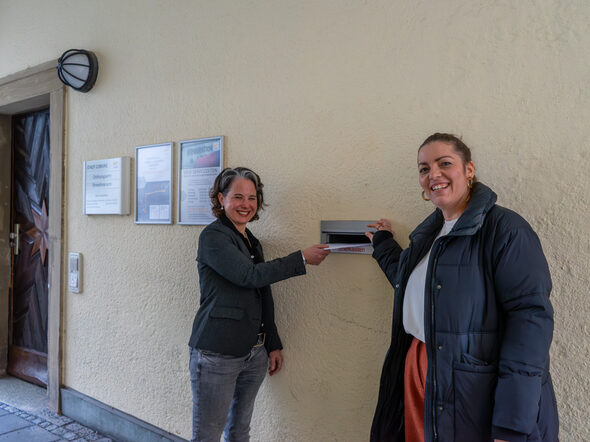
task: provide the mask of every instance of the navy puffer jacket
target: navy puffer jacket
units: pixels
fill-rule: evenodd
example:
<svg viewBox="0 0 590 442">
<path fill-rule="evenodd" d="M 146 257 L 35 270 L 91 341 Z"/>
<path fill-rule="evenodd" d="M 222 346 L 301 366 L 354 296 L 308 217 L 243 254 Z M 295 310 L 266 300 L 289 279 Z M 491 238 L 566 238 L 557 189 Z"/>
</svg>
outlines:
<svg viewBox="0 0 590 442">
<path fill-rule="evenodd" d="M 412 232 L 408 249 L 402 251 L 389 232 L 376 232 L 374 239 L 374 257 L 395 289 L 391 347 L 387 354 L 382 373 L 378 402 L 371 431 L 371 442 L 404 441 L 403 414 L 403 377 L 405 357 L 412 337 L 404 332 L 402 310 L 405 286 L 412 270 L 433 245 L 426 278 L 424 315 L 428 367 L 425 391 L 425 442 L 487 442 L 494 438 L 515 442 L 533 441 L 558 442 L 558 423 L 557 408 L 549 370 L 549 351 L 553 330 L 553 312 L 549 297 L 552 286 L 548 267 L 539 239 L 528 223 L 515 212 L 496 205 L 496 193 L 481 183 L 476 183 L 468 206 L 449 234 L 433 241 L 445 221 L 438 209 Z"/>
</svg>

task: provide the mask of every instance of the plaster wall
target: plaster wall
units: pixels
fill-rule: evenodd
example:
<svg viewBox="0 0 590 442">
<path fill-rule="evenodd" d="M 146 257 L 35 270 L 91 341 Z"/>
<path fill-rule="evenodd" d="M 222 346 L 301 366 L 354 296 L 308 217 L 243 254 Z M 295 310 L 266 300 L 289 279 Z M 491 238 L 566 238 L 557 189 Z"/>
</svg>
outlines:
<svg viewBox="0 0 590 442">
<path fill-rule="evenodd" d="M 226 136 L 226 166 L 246 165 L 261 173 L 270 206 L 250 228 L 263 242 L 267 257 L 277 257 L 319 241 L 321 219 L 362 219 L 391 218 L 400 242 L 406 246 L 408 234 L 433 208 L 421 199 L 416 168 L 416 147 L 433 131 L 457 132 L 472 148 L 479 178 L 499 194 L 499 203 L 521 213 L 539 234 L 551 268 L 556 325 L 552 353 L 552 368 L 561 417 L 561 436 L 564 441 L 590 440 L 590 340 L 588 291 L 590 258 L 589 195 L 590 126 L 589 89 L 590 5 L 587 1 L 393 1 L 389 0 L 251 1 L 126 0 L 82 1 L 0 0 L 0 78 L 51 59 L 73 46 L 95 50 L 100 62 L 99 80 L 91 93 L 67 93 L 66 250 L 84 254 L 84 293 L 63 295 L 64 384 L 164 429 L 189 438 L 191 405 L 187 343 L 199 296 L 195 260 L 196 241 L 202 227 L 134 225 L 132 216 L 83 216 L 82 211 L 82 161 L 134 155 L 134 146 L 218 135 Z M 380 368 L 388 345 L 393 291 L 370 256 L 332 255 L 319 268 L 308 268 L 308 275 L 274 285 L 277 321 L 285 346 L 285 367 L 280 374 L 266 380 L 259 395 L 252 427 L 254 441 L 366 441 L 376 399 Z"/>
</svg>

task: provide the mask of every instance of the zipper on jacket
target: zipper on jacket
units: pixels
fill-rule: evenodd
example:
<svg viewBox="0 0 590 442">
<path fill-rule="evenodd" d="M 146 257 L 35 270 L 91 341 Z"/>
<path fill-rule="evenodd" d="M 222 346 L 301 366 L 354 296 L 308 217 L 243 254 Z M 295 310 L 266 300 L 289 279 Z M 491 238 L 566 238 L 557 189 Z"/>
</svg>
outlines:
<svg viewBox="0 0 590 442">
<path fill-rule="evenodd" d="M 435 308 L 434 297 L 435 289 L 434 270 L 437 265 L 438 259 L 444 247 L 444 242 L 441 238 L 437 246 L 431 270 L 430 299 L 431 327 L 430 326 L 431 336 L 431 353 L 433 356 L 432 360 L 433 374 L 433 389 L 431 407 L 432 405 L 433 433 L 434 442 L 438 440 L 436 409 L 437 383 L 436 366 L 435 318 Z"/>
<path fill-rule="evenodd" d="M 433 435 L 434 441 L 438 440 L 437 426 L 436 409 L 437 380 L 436 371 L 436 365 L 435 342 L 434 344 L 435 336 L 434 330 L 435 324 L 435 315 L 434 296 L 433 289 L 434 281 L 431 279 L 430 290 L 431 330 L 431 354 L 433 355 L 432 362 L 433 384 L 433 388 L 431 405 L 432 409 L 432 415 Z M 437 260 L 436 258 L 433 263 L 433 270 L 436 265 Z"/>
</svg>

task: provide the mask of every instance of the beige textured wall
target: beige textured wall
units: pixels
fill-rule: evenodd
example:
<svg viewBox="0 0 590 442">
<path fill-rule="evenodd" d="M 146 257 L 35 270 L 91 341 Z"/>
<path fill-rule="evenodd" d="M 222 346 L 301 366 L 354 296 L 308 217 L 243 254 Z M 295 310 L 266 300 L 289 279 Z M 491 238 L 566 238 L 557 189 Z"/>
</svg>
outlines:
<svg viewBox="0 0 590 442">
<path fill-rule="evenodd" d="M 187 342 L 199 292 L 194 259 L 199 226 L 134 226 L 133 216 L 83 216 L 81 205 L 82 161 L 134 154 L 137 145 L 216 135 L 226 135 L 226 166 L 249 165 L 262 175 L 270 206 L 252 229 L 264 243 L 267 257 L 276 257 L 319 240 L 319 220 L 392 218 L 401 242 L 432 207 L 420 199 L 415 166 L 416 145 L 437 129 L 462 134 L 474 153 L 478 176 L 498 193 L 500 203 L 521 213 L 539 233 L 553 274 L 556 329 L 551 359 L 564 441 L 590 440 L 590 340 L 588 291 L 590 254 L 589 197 L 590 124 L 590 63 L 590 3 L 585 0 L 555 1 L 378 1 L 344 0 L 302 1 L 86 1 L 0 0 L 0 78 L 57 56 L 70 47 L 94 49 L 100 60 L 99 81 L 90 94 L 68 93 L 67 215 L 66 250 L 84 253 L 84 294 L 65 294 L 64 351 L 65 384 L 174 433 L 189 437 L 191 401 L 187 370 Z M 369 256 L 332 256 L 320 268 L 310 268 L 308 275 L 274 286 L 278 321 L 285 345 L 285 371 L 263 383 L 253 423 L 254 441 L 366 441 L 376 397 L 379 372 L 389 338 L 392 290 Z"/>
</svg>

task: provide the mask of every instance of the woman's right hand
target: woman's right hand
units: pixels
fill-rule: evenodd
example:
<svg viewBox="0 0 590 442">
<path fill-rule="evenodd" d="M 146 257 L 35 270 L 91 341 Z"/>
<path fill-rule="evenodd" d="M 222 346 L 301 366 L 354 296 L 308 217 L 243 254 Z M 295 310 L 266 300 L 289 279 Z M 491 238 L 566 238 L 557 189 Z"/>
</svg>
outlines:
<svg viewBox="0 0 590 442">
<path fill-rule="evenodd" d="M 383 230 L 388 231 L 392 233 L 392 235 L 394 234 L 390 220 L 383 218 L 380 219 L 380 220 L 374 223 L 368 224 L 367 223 L 367 227 L 371 228 L 375 228 L 378 232 Z M 372 232 L 365 232 L 365 235 L 371 240 L 371 244 L 373 241 L 373 237 L 374 233 Z"/>
<path fill-rule="evenodd" d="M 304 257 L 307 264 L 314 265 L 319 265 L 325 258 L 330 252 L 327 244 L 317 244 L 302 250 L 302 252 Z"/>
</svg>

